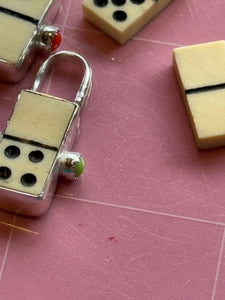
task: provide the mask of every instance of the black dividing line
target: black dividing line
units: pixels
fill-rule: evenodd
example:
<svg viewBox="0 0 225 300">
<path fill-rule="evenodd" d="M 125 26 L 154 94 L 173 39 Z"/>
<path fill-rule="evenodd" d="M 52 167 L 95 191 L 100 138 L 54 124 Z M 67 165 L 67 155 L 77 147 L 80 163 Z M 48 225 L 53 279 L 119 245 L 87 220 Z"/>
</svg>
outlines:
<svg viewBox="0 0 225 300">
<path fill-rule="evenodd" d="M 22 14 L 18 12 L 13 11 L 9 9 L 2 7 L 0 7 L 0 12 L 17 18 L 24 20 L 33 24 L 37 26 L 39 22 L 40 21 L 29 16 Z"/>
<path fill-rule="evenodd" d="M 46 145 L 35 141 L 27 140 L 26 139 L 13 136 L 5 134 L 4 133 L 3 138 L 14 141 L 20 142 L 31 145 L 39 147 L 50 150 L 58 152 L 58 148 L 53 146 Z"/>
<path fill-rule="evenodd" d="M 191 89 L 185 91 L 186 94 L 190 94 L 199 93 L 206 92 L 214 90 L 225 89 L 225 83 L 220 84 L 216 85 L 202 87 Z"/>
</svg>

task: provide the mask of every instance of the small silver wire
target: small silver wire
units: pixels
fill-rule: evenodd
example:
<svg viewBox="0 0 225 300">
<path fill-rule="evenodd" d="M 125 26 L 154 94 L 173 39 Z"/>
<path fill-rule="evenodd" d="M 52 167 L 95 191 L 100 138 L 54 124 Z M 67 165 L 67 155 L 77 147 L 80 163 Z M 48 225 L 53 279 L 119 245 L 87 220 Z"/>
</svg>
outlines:
<svg viewBox="0 0 225 300">
<path fill-rule="evenodd" d="M 38 89 L 40 85 L 44 75 L 48 72 L 50 67 L 51 67 L 53 62 L 57 59 L 67 59 L 65 60 L 72 59 L 78 60 L 83 64 L 84 68 L 84 75 L 80 86 L 77 92 L 76 96 L 73 103 L 77 103 L 80 107 L 82 107 L 85 101 L 85 100 L 89 95 L 91 88 L 92 76 L 92 72 L 91 68 L 86 60 L 82 56 L 75 52 L 62 50 L 55 53 L 50 56 L 41 66 L 36 76 L 32 89 L 32 91 L 37 92 Z"/>
</svg>

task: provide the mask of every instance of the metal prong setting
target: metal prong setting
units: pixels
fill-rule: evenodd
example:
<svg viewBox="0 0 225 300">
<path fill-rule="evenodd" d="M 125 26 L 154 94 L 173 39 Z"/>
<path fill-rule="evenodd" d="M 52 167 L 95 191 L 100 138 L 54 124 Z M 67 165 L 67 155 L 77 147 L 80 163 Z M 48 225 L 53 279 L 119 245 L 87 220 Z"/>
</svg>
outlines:
<svg viewBox="0 0 225 300">
<path fill-rule="evenodd" d="M 35 47 L 46 50 L 46 51 L 51 52 L 57 49 L 59 46 L 61 42 L 61 36 L 59 28 L 55 26 L 47 25 L 43 25 L 39 27 L 35 41 Z"/>
<path fill-rule="evenodd" d="M 74 152 L 65 152 L 67 151 L 63 152 L 60 158 L 60 170 L 61 168 L 60 175 L 61 175 L 68 179 L 73 180 L 77 178 L 83 173 L 84 167 L 84 161 L 80 153 Z"/>
</svg>

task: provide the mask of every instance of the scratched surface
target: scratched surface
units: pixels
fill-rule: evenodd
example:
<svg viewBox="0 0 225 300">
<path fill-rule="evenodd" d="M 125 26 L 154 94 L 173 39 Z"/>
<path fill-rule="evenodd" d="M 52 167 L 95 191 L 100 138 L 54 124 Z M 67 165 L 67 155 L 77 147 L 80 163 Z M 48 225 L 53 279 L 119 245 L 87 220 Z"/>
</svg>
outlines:
<svg viewBox="0 0 225 300">
<path fill-rule="evenodd" d="M 225 181 L 225 148 L 203 152 L 196 150 L 176 79 L 172 69 L 172 48 L 179 46 L 223 39 L 225 35 L 224 17 L 225 0 L 176 0 L 137 35 L 124 46 L 120 46 L 88 22 L 83 20 L 80 0 L 65 0 L 61 12 L 54 22 L 61 27 L 63 35 L 62 49 L 77 51 L 90 61 L 93 71 L 93 87 L 91 97 L 81 116 L 80 136 L 73 149 L 82 153 L 86 162 L 85 172 L 78 182 L 61 181 L 50 209 L 42 218 L 28 219 L 0 211 L 0 300 L 59 300 L 64 299 L 85 300 L 221 300 L 225 300 Z M 44 57 L 39 55 L 22 82 L 13 85 L 0 83 L 1 102 L 0 107 L 0 130 L 2 130 L 13 108 L 19 91 L 23 88 L 30 88 L 38 67 Z M 45 88 L 52 93 L 71 100 L 75 94 L 76 84 L 63 75 L 60 81 L 54 70 L 46 80 Z M 66 67 L 60 71 L 69 75 Z M 6 223 L 13 224 L 10 228 Z"/>
</svg>

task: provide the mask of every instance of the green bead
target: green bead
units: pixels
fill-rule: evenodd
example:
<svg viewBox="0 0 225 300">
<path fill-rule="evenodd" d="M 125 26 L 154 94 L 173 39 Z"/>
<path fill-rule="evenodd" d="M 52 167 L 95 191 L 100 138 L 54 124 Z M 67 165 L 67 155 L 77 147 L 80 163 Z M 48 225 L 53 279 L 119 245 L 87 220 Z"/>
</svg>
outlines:
<svg viewBox="0 0 225 300">
<path fill-rule="evenodd" d="M 75 171 L 75 175 L 76 179 L 78 177 L 83 173 L 84 169 L 84 161 L 82 157 L 80 155 L 79 160 L 80 161 L 76 162 Z"/>
</svg>

